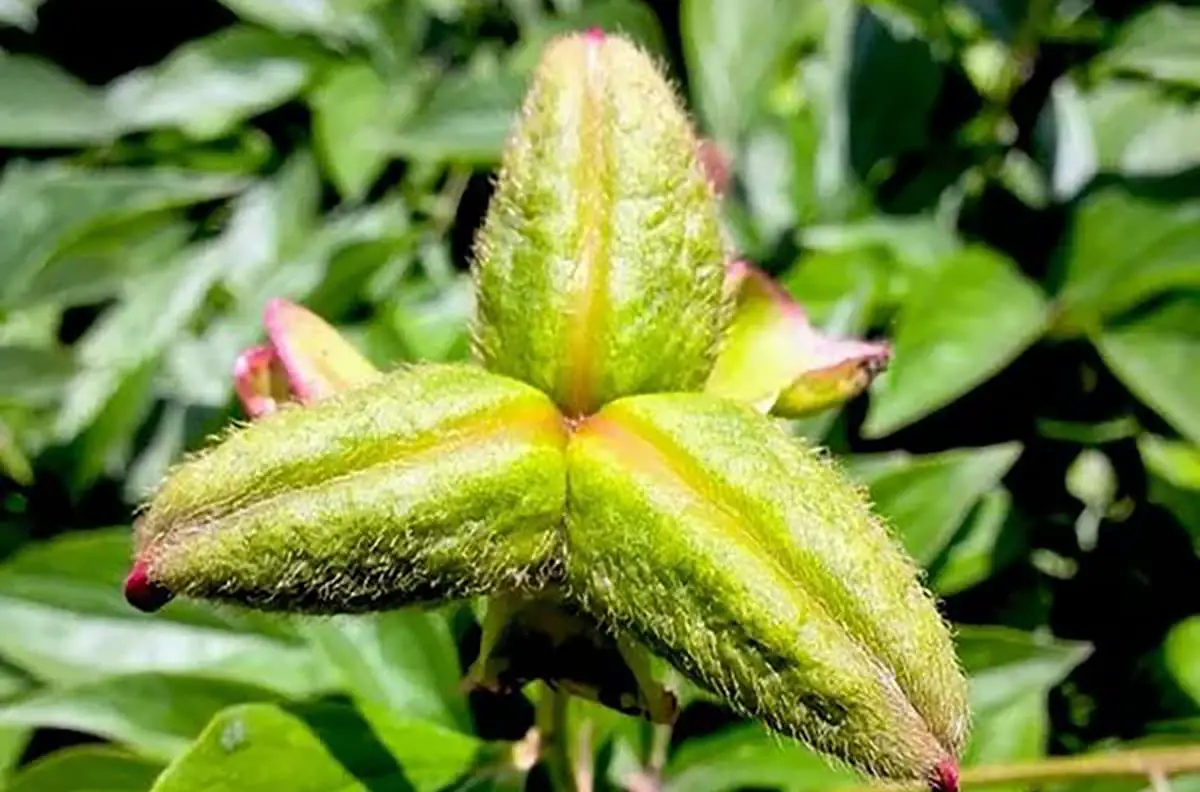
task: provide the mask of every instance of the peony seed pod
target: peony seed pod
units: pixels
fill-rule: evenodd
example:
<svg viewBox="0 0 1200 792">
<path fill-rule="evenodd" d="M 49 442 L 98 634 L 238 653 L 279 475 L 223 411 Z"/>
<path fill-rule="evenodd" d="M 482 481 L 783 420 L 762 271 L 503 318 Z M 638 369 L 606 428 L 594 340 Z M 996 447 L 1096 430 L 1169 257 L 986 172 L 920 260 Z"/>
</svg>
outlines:
<svg viewBox="0 0 1200 792">
<path fill-rule="evenodd" d="M 748 406 L 702 394 L 632 396 L 609 405 L 577 427 L 568 446 L 567 584 L 588 610 L 617 631 L 628 631 L 701 685 L 726 699 L 735 709 L 867 773 L 891 779 L 936 781 L 953 773 L 968 727 L 966 687 L 948 630 L 909 559 L 870 508 L 860 489 L 848 482 L 830 462 Z"/>
<path fill-rule="evenodd" d="M 465 365 L 414 366 L 302 407 L 286 407 L 234 432 L 172 471 L 137 522 L 135 570 L 126 586 L 131 602 L 144 608 L 161 604 L 163 592 L 238 603 L 265 610 L 355 612 L 517 589 L 536 589 L 556 571 L 565 486 L 564 459 L 565 432 L 559 412 L 544 395 L 526 385 Z"/>
<path fill-rule="evenodd" d="M 490 370 L 525 381 L 550 394 L 568 416 L 586 415 L 612 399 L 636 393 L 699 390 L 710 370 L 724 319 L 724 254 L 715 196 L 698 157 L 699 145 L 677 98 L 651 59 L 626 39 L 597 32 L 559 37 L 547 47 L 533 80 L 516 129 L 506 148 L 494 197 L 477 241 L 474 266 L 478 300 L 472 335 L 476 355 Z"/>
</svg>

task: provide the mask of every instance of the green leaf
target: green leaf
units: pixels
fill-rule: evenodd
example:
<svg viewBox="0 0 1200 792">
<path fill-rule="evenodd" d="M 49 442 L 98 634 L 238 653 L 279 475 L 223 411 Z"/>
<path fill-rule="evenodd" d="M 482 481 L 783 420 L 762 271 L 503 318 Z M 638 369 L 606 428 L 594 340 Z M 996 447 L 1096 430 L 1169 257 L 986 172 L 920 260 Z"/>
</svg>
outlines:
<svg viewBox="0 0 1200 792">
<path fill-rule="evenodd" d="M 786 48 L 797 32 L 794 20 L 803 15 L 796 13 L 794 4 L 781 0 L 743 0 L 737 4 L 718 0 L 683 0 L 680 11 L 681 27 L 692 92 L 700 113 L 713 137 L 725 145 L 734 145 L 758 110 L 767 80 L 778 66 Z"/>
<path fill-rule="evenodd" d="M 1091 645 L 1054 640 L 1047 636 L 1021 632 L 1001 627 L 962 627 L 958 635 L 959 656 L 969 675 L 971 701 L 974 725 L 971 739 L 964 758 L 964 765 L 1007 762 L 1031 759 L 1044 755 L 1049 734 L 1049 719 L 1046 709 L 1046 694 L 1091 653 Z"/>
<path fill-rule="evenodd" d="M 868 437 L 882 437 L 910 424 L 944 406 L 996 374 L 1036 340 L 1046 325 L 1047 305 L 1040 289 L 1023 275 L 1010 260 L 984 247 L 967 247 L 914 287 L 902 308 L 894 338 L 894 358 L 889 370 L 876 381 L 863 433 Z"/>
<path fill-rule="evenodd" d="M 878 510 L 895 524 L 905 548 L 922 564 L 930 564 L 947 545 L 972 508 L 984 494 L 995 487 L 1016 461 L 1023 449 L 1019 443 L 1013 442 L 974 449 L 958 449 L 930 455 L 914 456 L 900 452 L 877 456 L 860 455 L 849 460 L 849 472 L 867 485 Z"/>
<path fill-rule="evenodd" d="M 695 738 L 685 741 L 671 758 L 664 772 L 663 792 L 723 792 L 748 788 L 784 790 L 788 792 L 816 792 L 853 783 L 858 776 L 847 771 L 832 768 L 828 762 L 796 742 L 784 740 L 756 725 L 745 725 L 728 729 L 711 736 Z"/>
<path fill-rule="evenodd" d="M 1200 370 L 1194 365 L 1200 354 L 1200 297 L 1180 297 L 1171 300 L 1156 310 L 1132 321 L 1105 329 L 1094 341 L 1108 366 L 1132 393 L 1156 411 L 1179 432 L 1194 442 L 1200 442 L 1200 408 L 1195 395 L 1200 392 Z"/>
<path fill-rule="evenodd" d="M 7 55 L 0 53 L 0 105 L 6 109 L 0 120 L 0 146 L 45 148 L 84 146 L 107 142 L 116 136 L 116 126 L 106 107 L 103 93 L 80 82 L 51 63 L 29 56 Z"/>
<path fill-rule="evenodd" d="M 1060 201 L 1068 200 L 1084 188 L 1096 173 L 1098 166 L 1098 157 L 1087 106 L 1081 97 L 1076 83 L 1068 77 L 1062 77 L 1053 83 L 1050 100 L 1038 124 L 1038 133 L 1045 137 L 1043 158 L 1049 170 L 1054 197 Z"/>
<path fill-rule="evenodd" d="M 867 330 L 874 306 L 883 295 L 886 258 L 875 251 L 865 248 L 842 251 L 814 251 L 807 254 L 780 278 L 780 283 L 799 303 L 814 323 L 828 333 L 842 335 L 861 335 Z"/>
<path fill-rule="evenodd" d="M 1196 702 L 1200 704 L 1200 616 L 1193 616 L 1176 624 L 1168 634 L 1163 646 L 1165 661 L 1168 671 L 1183 690 L 1189 694 Z"/>
<path fill-rule="evenodd" d="M 0 0 L 0 26 L 7 25 L 20 28 L 27 32 L 32 32 L 36 29 L 38 9 L 46 0 Z"/>
<path fill-rule="evenodd" d="M 1152 434 L 1143 434 L 1137 441 L 1139 451 L 1149 476 L 1147 499 L 1168 509 L 1190 533 L 1198 552 L 1200 552 L 1200 446 L 1182 441 L 1168 439 Z"/>
<path fill-rule="evenodd" d="M 246 702 L 271 700 L 275 695 L 258 687 L 232 682 L 188 677 L 146 674 L 113 677 L 76 686 L 46 688 L 21 699 L 0 706 L 0 725 L 39 728 L 51 727 L 95 735 L 124 745 L 147 757 L 168 761 L 183 752 L 216 713 L 230 706 Z"/>
<path fill-rule="evenodd" d="M 928 44 L 908 30 L 891 25 L 870 8 L 858 6 L 851 34 L 852 57 L 845 80 L 848 121 L 849 161 L 855 173 L 865 178 L 879 162 L 924 146 L 928 135 L 929 118 L 941 88 L 943 73 Z"/>
<path fill-rule="evenodd" d="M 1172 175 L 1200 165 L 1200 137 L 1194 133 L 1200 126 L 1200 107 L 1173 107 L 1154 120 L 1150 120 L 1138 134 L 1132 138 L 1124 152 L 1122 160 L 1122 171 L 1128 175 L 1152 177 Z"/>
<path fill-rule="evenodd" d="M 42 304 L 77 305 L 100 303 L 118 296 L 140 282 L 141 277 L 174 258 L 185 245 L 193 230 L 189 225 L 168 213 L 140 216 L 131 221 L 103 227 L 94 232 L 86 234 L 61 249 L 32 280 L 20 295 L 20 305 Z"/>
<path fill-rule="evenodd" d="M 457 648 L 443 613 L 406 609 L 364 616 L 344 617 L 307 623 L 304 632 L 318 649 L 341 674 L 344 685 L 361 705 L 376 705 L 384 712 L 422 720 L 462 731 L 471 731 L 471 720 L 462 688 Z"/>
<path fill-rule="evenodd" d="M 229 195 L 244 186 L 244 180 L 223 175 L 192 172 L 165 168 L 84 170 L 53 162 L 37 164 L 14 162 L 5 169 L 0 180 L 0 304 L 20 298 L 25 287 L 60 249 L 100 225 L 172 208 L 181 207 Z"/>
<path fill-rule="evenodd" d="M 1200 201 L 1163 201 L 1135 194 L 1121 187 L 1114 186 L 1089 194 L 1078 207 L 1058 252 L 1065 278 L 1057 299 L 1065 316 L 1058 321 L 1066 328 L 1091 329 L 1104 320 L 1169 289 L 1200 284 Z"/>
<path fill-rule="evenodd" d="M 142 792 L 152 786 L 162 767 L 150 760 L 137 757 L 124 751 L 105 746 L 86 745 L 69 747 L 55 752 L 37 761 L 21 772 L 6 789 L 10 792 Z"/>
<path fill-rule="evenodd" d="M 243 119 L 277 106 L 297 95 L 311 79 L 315 60 L 313 51 L 297 38 L 287 39 L 270 32 L 246 27 L 233 27 L 183 45 L 159 64 L 130 72 L 109 86 L 107 100 L 111 113 L 127 131 L 169 127 L 181 129 L 190 137 L 204 140 L 228 134 Z"/>
<path fill-rule="evenodd" d="M 382 789 L 414 790 L 418 792 L 434 792 L 459 778 L 473 763 L 480 745 L 474 738 L 415 722 L 386 735 L 375 733 L 348 708 L 330 706 L 292 711 L 262 704 L 234 707 L 216 716 L 190 750 L 171 765 L 154 786 L 151 792 L 274 792 L 285 789 L 291 792 L 371 792 Z M 398 753 L 391 756 L 380 740 Z"/>
<path fill-rule="evenodd" d="M 372 66 L 365 62 L 350 61 L 338 65 L 329 73 L 313 93 L 310 100 L 313 110 L 314 137 L 318 152 L 341 196 L 356 201 L 361 200 L 371 185 L 381 174 L 388 160 L 387 142 L 388 132 L 387 121 L 388 87 Z"/>
<path fill-rule="evenodd" d="M 1117 71 L 1143 75 L 1167 82 L 1177 83 L 1193 88 L 1200 88 L 1200 8 L 1186 7 L 1165 2 L 1153 4 L 1123 27 L 1116 41 L 1101 60 L 1102 65 Z"/>
<path fill-rule="evenodd" d="M 525 78 L 513 73 L 501 72 L 493 74 L 452 73 L 445 76 L 426 101 L 388 140 L 389 152 L 405 158 L 475 164 L 490 164 L 498 161 L 502 147 L 510 131 L 526 85 Z"/>
<path fill-rule="evenodd" d="M 66 350 L 59 348 L 45 348 L 11 345 L 0 345 L 0 404 L 43 405 L 53 402 L 59 395 L 66 382 L 72 375 L 75 367 L 71 356 Z"/>
<path fill-rule="evenodd" d="M 221 0 L 222 3 L 244 19 L 262 24 L 284 33 L 314 33 L 336 44 L 346 41 L 372 41 L 380 34 L 376 23 L 369 12 L 382 4 L 385 0 Z"/>
<path fill-rule="evenodd" d="M 150 617 L 133 610 L 122 596 L 122 583 L 129 566 L 132 538 L 127 528 L 65 534 L 56 539 L 27 546 L 0 567 L 0 656 L 47 682 L 75 685 L 113 675 L 143 673 L 201 673 L 208 677 L 259 685 L 291 696 L 327 691 L 336 685 L 331 669 L 282 621 L 258 614 L 217 612 L 184 602 L 174 602 L 159 615 Z"/>
<path fill-rule="evenodd" d="M 4 782 L 10 771 L 19 763 L 33 733 L 31 729 L 20 727 L 2 727 L 0 731 L 0 785 Z M 2 787 L 11 792 L 12 786 Z"/>
<path fill-rule="evenodd" d="M 1176 110 L 1177 104 L 1170 100 L 1161 86 L 1150 82 L 1128 79 L 1109 79 L 1095 86 L 1083 97 L 1095 146 L 1098 165 L 1104 171 L 1121 172 L 1126 150 L 1130 143 L 1145 130 L 1156 125 L 1161 117 Z"/>
<path fill-rule="evenodd" d="M 1012 508 L 1012 497 L 1006 489 L 998 487 L 984 494 L 944 554 L 934 564 L 931 577 L 934 590 L 944 596 L 955 594 L 985 580 L 1015 558 L 1016 549 L 1004 541 L 1004 529 Z"/>
</svg>

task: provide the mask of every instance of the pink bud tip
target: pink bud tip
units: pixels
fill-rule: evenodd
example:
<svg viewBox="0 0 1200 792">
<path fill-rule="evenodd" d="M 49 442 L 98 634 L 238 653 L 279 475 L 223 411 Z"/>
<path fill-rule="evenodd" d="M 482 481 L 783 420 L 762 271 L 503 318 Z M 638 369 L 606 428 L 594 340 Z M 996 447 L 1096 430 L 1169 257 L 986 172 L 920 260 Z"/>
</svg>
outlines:
<svg viewBox="0 0 1200 792">
<path fill-rule="evenodd" d="M 134 564 L 125 582 L 124 593 L 127 600 L 133 607 L 145 612 L 153 612 L 164 606 L 173 596 L 169 590 L 157 583 L 150 580 L 148 576 L 146 562 L 142 559 L 137 559 Z"/>
<path fill-rule="evenodd" d="M 597 26 L 593 26 L 585 31 L 584 36 L 592 43 L 600 43 L 604 41 L 606 37 L 605 31 L 601 28 Z"/>
<path fill-rule="evenodd" d="M 957 764 L 952 758 L 945 758 L 938 763 L 933 771 L 931 779 L 931 792 L 959 792 L 959 769 Z"/>
<path fill-rule="evenodd" d="M 248 416 L 252 418 L 257 418 L 275 411 L 277 404 L 271 392 L 271 375 L 270 368 L 275 355 L 274 349 L 268 346 L 257 346 L 244 351 L 236 360 L 234 370 L 235 390 Z"/>
</svg>

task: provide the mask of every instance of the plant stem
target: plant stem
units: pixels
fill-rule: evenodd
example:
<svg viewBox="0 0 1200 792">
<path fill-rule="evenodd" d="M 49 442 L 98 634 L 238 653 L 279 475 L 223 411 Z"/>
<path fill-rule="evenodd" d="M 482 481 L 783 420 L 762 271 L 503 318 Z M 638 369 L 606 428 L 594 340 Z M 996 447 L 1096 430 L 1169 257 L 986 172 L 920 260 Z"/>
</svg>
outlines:
<svg viewBox="0 0 1200 792">
<path fill-rule="evenodd" d="M 542 758 L 546 766 L 552 787 L 557 792 L 578 792 L 571 760 L 571 746 L 567 726 L 568 698 L 567 694 L 556 690 L 547 685 L 543 685 L 538 701 L 535 718 L 537 727 L 541 736 Z"/>
<path fill-rule="evenodd" d="M 1132 750 L 1065 757 L 1055 757 L 1035 762 L 974 767 L 963 769 L 960 778 L 962 789 L 968 789 L 1005 784 L 1029 784 L 1103 777 L 1124 777 L 1158 779 L 1161 784 L 1169 776 L 1192 772 L 1200 772 L 1200 744 L 1183 746 Z M 926 790 L 927 786 L 920 784 L 864 786 L 841 790 L 844 792 L 893 792 Z"/>
</svg>

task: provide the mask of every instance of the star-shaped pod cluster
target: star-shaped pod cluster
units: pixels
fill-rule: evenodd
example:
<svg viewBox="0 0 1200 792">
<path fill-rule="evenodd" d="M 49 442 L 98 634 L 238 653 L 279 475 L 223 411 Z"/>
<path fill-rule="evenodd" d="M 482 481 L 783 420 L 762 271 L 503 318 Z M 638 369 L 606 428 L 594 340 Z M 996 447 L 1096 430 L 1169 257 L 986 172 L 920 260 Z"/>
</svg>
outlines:
<svg viewBox="0 0 1200 792">
<path fill-rule="evenodd" d="M 474 681 L 503 689 L 539 677 L 627 712 L 669 721 L 675 704 L 646 671 L 646 653 L 656 654 L 742 712 L 870 774 L 953 789 L 968 724 L 964 684 L 947 627 L 911 563 L 863 495 L 822 453 L 790 435 L 771 415 L 791 417 L 838 403 L 862 391 L 888 359 L 886 345 L 824 337 L 808 323 L 798 305 L 763 273 L 730 257 L 719 224 L 717 197 L 704 165 L 710 158 L 655 63 L 621 37 L 590 33 L 560 37 L 547 47 L 504 157 L 497 189 L 477 243 L 474 364 L 420 364 L 380 373 L 323 321 L 299 306 L 276 300 L 266 308 L 267 345 L 247 351 L 237 363 L 237 390 L 252 420 L 174 469 L 138 517 L 134 567 L 125 587 L 131 603 L 150 611 L 174 596 L 208 598 L 266 610 L 320 613 L 361 612 L 482 595 L 490 604 Z"/>
</svg>

